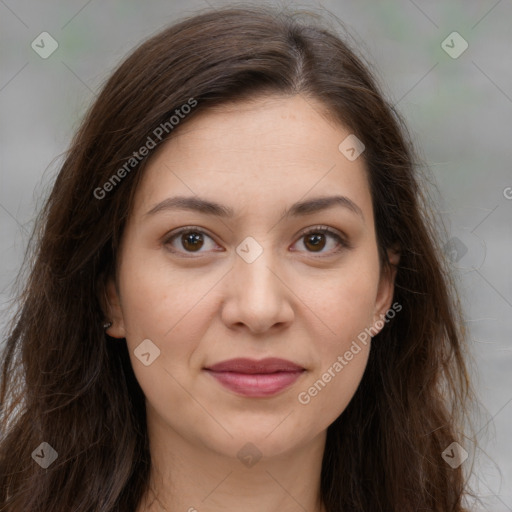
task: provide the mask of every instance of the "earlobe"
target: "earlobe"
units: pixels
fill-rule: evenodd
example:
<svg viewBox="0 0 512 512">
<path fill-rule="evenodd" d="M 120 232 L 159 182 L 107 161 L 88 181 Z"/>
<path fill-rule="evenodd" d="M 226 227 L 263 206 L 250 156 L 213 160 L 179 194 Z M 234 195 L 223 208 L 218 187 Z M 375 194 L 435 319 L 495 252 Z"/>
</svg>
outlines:
<svg viewBox="0 0 512 512">
<path fill-rule="evenodd" d="M 104 330 L 108 335 L 115 338 L 125 338 L 125 330 L 123 317 L 118 290 L 117 289 L 116 284 L 113 278 L 109 277 L 104 286 L 104 296 L 101 300 L 103 309 L 106 317 L 106 321 L 111 324 Z"/>
<path fill-rule="evenodd" d="M 394 294 L 394 287 L 396 275 L 400 258 L 400 252 L 398 248 L 394 247 L 387 250 L 388 260 L 389 263 L 384 266 L 381 273 L 375 307 L 374 318 L 374 325 L 378 323 L 381 324 L 382 317 L 383 319 L 391 306 Z"/>
</svg>

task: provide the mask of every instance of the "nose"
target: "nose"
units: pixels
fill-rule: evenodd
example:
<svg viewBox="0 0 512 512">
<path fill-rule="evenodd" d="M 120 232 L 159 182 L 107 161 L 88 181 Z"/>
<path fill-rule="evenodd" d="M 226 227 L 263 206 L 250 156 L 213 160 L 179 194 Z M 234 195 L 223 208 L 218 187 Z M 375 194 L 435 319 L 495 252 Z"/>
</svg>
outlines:
<svg viewBox="0 0 512 512">
<path fill-rule="evenodd" d="M 254 261 L 249 263 L 237 255 L 233 267 L 225 284 L 222 318 L 226 325 L 232 329 L 249 329 L 251 333 L 256 334 L 266 333 L 270 330 L 283 329 L 293 321 L 294 313 L 292 305 L 294 295 L 287 280 L 286 272 L 276 262 L 270 249 L 265 249 L 261 255 Z"/>
</svg>

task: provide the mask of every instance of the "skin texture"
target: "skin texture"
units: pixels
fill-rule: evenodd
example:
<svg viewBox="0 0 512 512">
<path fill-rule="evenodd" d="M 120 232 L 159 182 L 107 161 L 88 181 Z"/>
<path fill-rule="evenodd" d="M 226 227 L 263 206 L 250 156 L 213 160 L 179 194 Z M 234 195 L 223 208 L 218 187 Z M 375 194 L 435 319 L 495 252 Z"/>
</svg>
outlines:
<svg viewBox="0 0 512 512">
<path fill-rule="evenodd" d="M 323 511 L 319 498 L 320 471 L 327 427 L 342 413 L 358 387 L 366 365 L 370 344 L 365 345 L 307 404 L 299 403 L 298 394 L 309 389 L 350 347 L 359 334 L 380 319 L 392 305 L 394 273 L 380 268 L 370 193 L 363 156 L 351 162 L 337 148 L 351 131 L 326 119 L 319 103 L 299 95 L 291 97 L 267 96 L 206 111 L 193 118 L 152 156 L 135 196 L 134 206 L 123 236 L 116 279 L 108 282 L 108 310 L 113 323 L 107 334 L 126 339 L 134 371 L 146 398 L 152 465 L 151 485 L 159 499 L 150 506 L 152 495 L 137 510 L 257 511 Z M 222 386 L 202 368 L 235 357 L 261 358 L 278 357 L 293 361 L 306 369 L 292 386 L 269 398 L 243 398 Z M 159 201 L 175 196 L 199 196 L 233 208 L 235 215 L 231 220 L 190 211 L 169 210 L 146 215 Z M 358 205 L 364 218 L 342 205 L 296 218 L 282 218 L 283 211 L 297 201 L 332 195 L 344 195 Z M 318 225 L 332 227 L 350 244 L 348 248 L 326 233 L 317 252 L 303 231 Z M 169 241 L 169 234 L 186 225 L 206 231 L 196 252 L 180 235 Z M 249 236 L 255 239 L 264 252 L 250 264 L 235 252 L 240 243 Z M 147 338 L 159 348 L 160 356 L 146 367 L 133 352 Z M 248 442 L 257 447 L 245 449 L 263 457 L 249 468 L 236 455 Z M 397 256 L 390 253 L 391 262 L 397 263 Z"/>
</svg>

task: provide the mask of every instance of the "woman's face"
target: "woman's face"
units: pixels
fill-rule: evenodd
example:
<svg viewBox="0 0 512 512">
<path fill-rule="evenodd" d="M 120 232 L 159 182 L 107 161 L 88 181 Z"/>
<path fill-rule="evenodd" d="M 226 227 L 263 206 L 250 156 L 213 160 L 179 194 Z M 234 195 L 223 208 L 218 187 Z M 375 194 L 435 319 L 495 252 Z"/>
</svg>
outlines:
<svg viewBox="0 0 512 512">
<path fill-rule="evenodd" d="M 135 196 L 134 206 L 124 233 L 118 261 L 117 290 L 111 280 L 108 287 L 113 324 L 108 334 L 126 339 L 135 375 L 146 397 L 148 425 L 197 446 L 231 457 L 254 449 L 268 456 L 284 454 L 321 438 L 327 428 L 346 408 L 362 378 L 370 347 L 367 330 L 390 308 L 393 290 L 393 275 L 380 270 L 370 192 L 363 159 L 350 149 L 349 130 L 325 120 L 320 103 L 299 96 L 289 97 L 272 96 L 204 112 L 182 126 L 173 139 L 166 142 L 150 161 Z M 284 361 L 261 361 L 274 357 Z M 180 234 L 182 228 L 190 229 L 190 233 Z"/>
</svg>

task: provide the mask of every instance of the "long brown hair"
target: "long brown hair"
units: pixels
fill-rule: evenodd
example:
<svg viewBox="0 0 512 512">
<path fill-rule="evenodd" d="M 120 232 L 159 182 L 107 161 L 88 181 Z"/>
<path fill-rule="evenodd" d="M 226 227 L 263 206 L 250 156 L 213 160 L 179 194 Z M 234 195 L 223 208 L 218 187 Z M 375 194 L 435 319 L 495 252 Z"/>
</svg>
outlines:
<svg viewBox="0 0 512 512">
<path fill-rule="evenodd" d="M 261 93 L 300 94 L 321 101 L 330 119 L 345 124 L 364 144 L 381 264 L 387 266 L 386 248 L 398 246 L 401 252 L 393 300 L 403 307 L 399 314 L 374 338 L 365 374 L 353 400 L 328 430 L 321 477 L 321 495 L 327 511 L 461 511 L 466 485 L 462 466 L 452 468 L 440 455 L 454 440 L 463 444 L 463 421 L 470 392 L 466 366 L 460 305 L 443 259 L 435 217 L 430 212 L 411 139 L 400 116 L 379 89 L 370 66 L 333 31 L 314 20 L 294 13 L 252 7 L 211 10 L 180 21 L 149 39 L 128 56 L 108 80 L 78 130 L 38 220 L 27 254 L 28 275 L 4 346 L 1 379 L 0 510 L 9 512 L 62 511 L 128 512 L 135 510 L 147 488 L 150 465 L 144 397 L 132 371 L 126 343 L 113 341 L 104 333 L 102 302 L 106 278 L 114 271 L 119 244 L 135 191 L 152 151 L 143 157 L 137 151 L 146 144 L 168 139 L 198 112 L 229 101 L 247 99 Z M 46 470 L 35 463 L 33 451 L 48 449 L 53 447 L 58 457 Z M 193 98 L 196 106 L 173 127 L 170 116 Z"/>
</svg>

